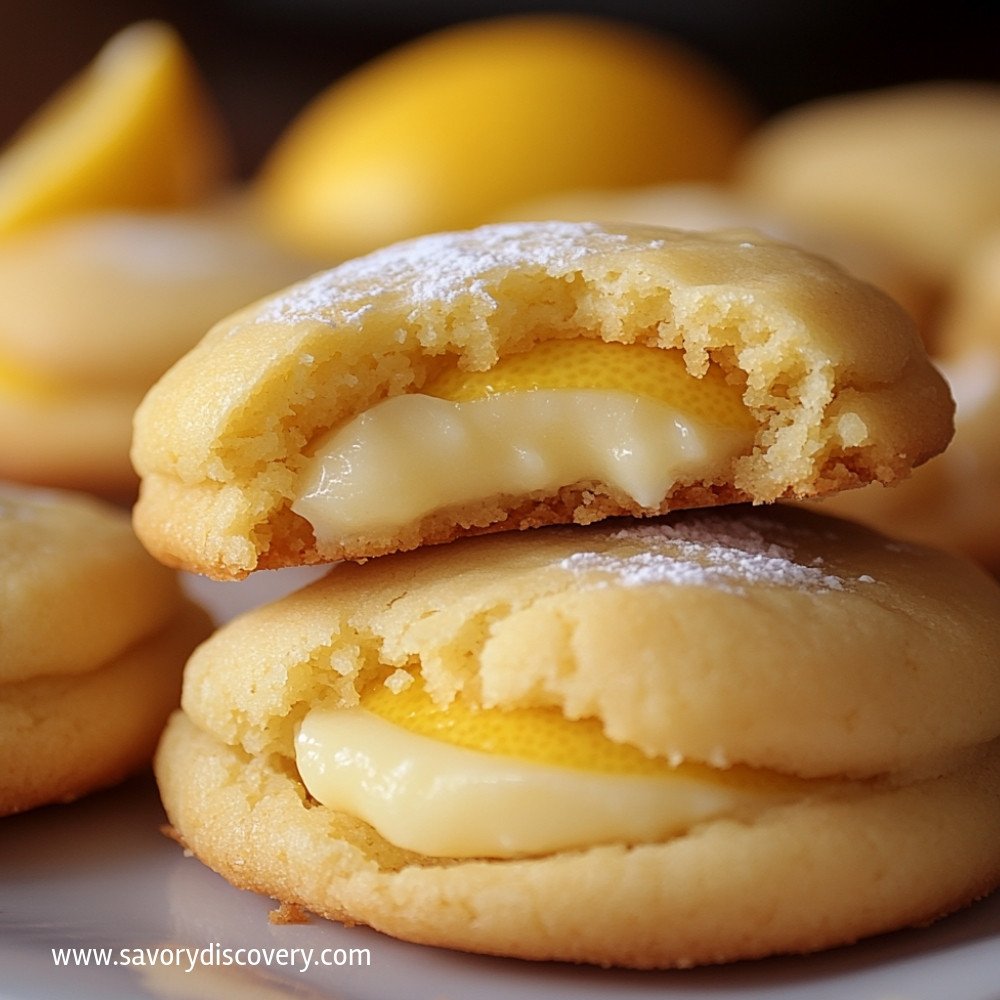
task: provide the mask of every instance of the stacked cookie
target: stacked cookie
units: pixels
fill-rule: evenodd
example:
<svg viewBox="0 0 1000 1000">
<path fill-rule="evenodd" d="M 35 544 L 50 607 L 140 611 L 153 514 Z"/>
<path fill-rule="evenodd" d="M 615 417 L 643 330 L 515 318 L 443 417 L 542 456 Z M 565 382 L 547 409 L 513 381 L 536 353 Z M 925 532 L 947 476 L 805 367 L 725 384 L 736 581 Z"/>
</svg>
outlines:
<svg viewBox="0 0 1000 1000">
<path fill-rule="evenodd" d="M 489 953 L 639 967 L 670 967 L 821 948 L 942 915 L 1000 883 L 1000 673 L 1000 588 L 970 563 L 774 502 L 820 496 L 873 482 L 893 483 L 948 444 L 953 403 L 906 316 L 889 298 L 820 259 L 749 232 L 700 234 L 639 227 L 537 222 L 420 238 L 342 265 L 225 319 L 151 390 L 136 415 L 133 459 L 143 480 L 134 527 L 161 561 L 225 580 L 274 566 L 339 563 L 308 589 L 237 619 L 200 647 L 187 666 L 182 707 L 165 732 L 155 765 L 166 808 L 181 841 L 232 882 L 339 920 L 363 922 L 406 939 Z"/>
</svg>

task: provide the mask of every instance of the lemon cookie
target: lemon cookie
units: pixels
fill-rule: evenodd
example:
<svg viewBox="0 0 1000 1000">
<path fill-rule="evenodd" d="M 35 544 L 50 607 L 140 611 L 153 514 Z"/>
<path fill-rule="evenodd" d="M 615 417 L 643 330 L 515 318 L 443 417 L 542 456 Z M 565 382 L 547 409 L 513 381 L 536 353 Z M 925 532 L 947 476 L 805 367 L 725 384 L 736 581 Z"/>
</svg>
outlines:
<svg viewBox="0 0 1000 1000">
<path fill-rule="evenodd" d="M 873 480 L 892 481 L 944 447 L 951 433 L 951 402 L 946 385 L 927 360 L 909 317 L 890 299 L 819 258 L 751 233 L 688 233 L 665 229 L 578 223 L 527 223 L 431 236 L 388 248 L 316 276 L 221 322 L 151 390 L 136 415 L 133 460 L 143 480 L 134 523 L 142 539 L 159 559 L 218 577 L 240 577 L 257 568 L 373 556 L 475 533 L 732 502 L 819 495 Z"/>
<path fill-rule="evenodd" d="M 1000 882 L 1000 587 L 973 564 L 937 551 L 901 544 L 851 524 L 788 506 L 685 511 L 645 523 L 630 520 L 471 539 L 335 569 L 314 585 L 233 621 L 200 648 L 186 667 L 183 707 L 167 727 L 155 768 L 171 823 L 185 846 L 235 884 L 344 922 L 361 922 L 408 940 L 486 953 L 640 967 L 683 966 L 828 947 L 900 926 L 927 922 L 990 891 Z"/>
<path fill-rule="evenodd" d="M 791 109 L 764 124 L 741 149 L 737 171 L 740 188 L 768 204 L 803 219 L 866 238 L 886 247 L 931 282 L 943 287 L 977 241 L 1000 224 L 1000 84 L 956 81 L 932 81 L 816 100 Z"/>
<path fill-rule="evenodd" d="M 132 417 L 145 392 L 172 363 L 195 344 L 210 324 L 239 306 L 308 273 L 305 263 L 263 238 L 250 216 L 236 203 L 223 202 L 199 210 L 152 213 L 125 212 L 78 215 L 41 225 L 5 239 L 0 246 L 0 475 L 30 483 L 88 489 L 110 495 L 134 494 L 136 479 L 129 460 Z"/>
<path fill-rule="evenodd" d="M 182 597 L 175 575 L 151 559 L 134 537 L 126 513 L 81 495 L 4 486 L 0 487 L 0 548 L 4 597 L 0 605 L 0 816 L 43 804 L 68 800 L 117 781 L 147 764 L 166 718 L 179 699 L 181 667 L 193 647 L 210 631 L 206 616 Z"/>
</svg>

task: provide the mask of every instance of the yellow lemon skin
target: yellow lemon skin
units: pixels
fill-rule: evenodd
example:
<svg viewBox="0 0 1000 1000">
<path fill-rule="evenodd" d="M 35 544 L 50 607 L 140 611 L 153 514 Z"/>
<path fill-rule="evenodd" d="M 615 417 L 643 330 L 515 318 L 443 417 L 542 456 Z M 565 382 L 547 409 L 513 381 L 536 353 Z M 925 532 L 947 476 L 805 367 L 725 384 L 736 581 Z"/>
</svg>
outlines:
<svg viewBox="0 0 1000 1000">
<path fill-rule="evenodd" d="M 634 746 L 609 740 L 596 718 L 568 719 L 556 708 L 543 707 L 504 709 L 480 707 L 460 697 L 445 705 L 436 704 L 427 693 L 419 676 L 411 674 L 411 681 L 397 690 L 387 687 L 381 675 L 368 684 L 361 693 L 360 706 L 375 715 L 407 731 L 462 748 L 573 770 L 624 776 L 681 777 L 750 790 L 798 792 L 808 787 L 807 779 L 741 765 L 720 768 L 697 762 L 672 763 L 665 758 L 648 756 Z"/>
<path fill-rule="evenodd" d="M 457 402 L 466 401 L 497 393 L 541 389 L 585 389 L 618 390 L 654 399 L 709 424 L 741 429 L 755 427 L 755 420 L 743 403 L 741 387 L 728 383 L 718 366 L 710 366 L 704 377 L 696 378 L 687 371 L 681 351 L 634 344 L 623 344 L 590 339 L 545 340 L 526 352 L 503 357 L 493 368 L 481 373 L 450 368 L 438 375 L 422 388 L 423 393 Z"/>
<path fill-rule="evenodd" d="M 666 760 L 647 757 L 635 747 L 611 741 L 603 734 L 600 724 L 594 719 L 568 720 L 555 708 L 483 709 L 459 698 L 446 706 L 437 705 L 426 692 L 420 680 L 415 678 L 405 689 L 395 693 L 380 682 L 370 684 L 361 695 L 361 707 L 388 721 L 412 732 L 461 747 L 550 765 L 570 767 L 604 773 L 646 775 L 671 773 L 672 769 Z"/>
<path fill-rule="evenodd" d="M 221 190 L 230 177 L 231 156 L 225 131 L 178 34 L 166 24 L 152 21 L 136 23 L 115 35 L 86 67 L 31 118 L 0 153 L 0 235 L 5 235 L 43 221 L 80 212 L 114 208 L 166 209 L 187 206 Z"/>
<path fill-rule="evenodd" d="M 274 230 L 305 252 L 341 259 L 417 234 L 470 227 L 495 218 L 504 207 L 533 197 L 567 189 L 720 178 L 727 174 L 736 150 L 754 121 L 737 87 L 693 53 L 669 41 L 619 23 L 578 15 L 523 15 L 457 25 L 393 50 L 331 86 L 308 106 L 281 137 L 262 167 L 257 188 Z"/>
</svg>

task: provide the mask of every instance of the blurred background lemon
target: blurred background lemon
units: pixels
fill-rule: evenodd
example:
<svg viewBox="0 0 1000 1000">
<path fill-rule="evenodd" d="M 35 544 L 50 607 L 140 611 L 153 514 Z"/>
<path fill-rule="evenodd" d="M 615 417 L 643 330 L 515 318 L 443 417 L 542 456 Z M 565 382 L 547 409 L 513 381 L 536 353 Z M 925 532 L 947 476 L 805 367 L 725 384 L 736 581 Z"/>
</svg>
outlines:
<svg viewBox="0 0 1000 1000">
<path fill-rule="evenodd" d="M 216 192 L 227 179 L 232 165 L 225 130 L 176 31 L 165 23 L 150 21 L 130 25 L 108 41 L 94 59 L 39 109 L 0 152 L 0 236 L 59 216 L 104 208 L 173 208 L 193 204 Z"/>
<path fill-rule="evenodd" d="M 620 23 L 572 14 L 493 19 L 456 26 L 393 50 L 325 90 L 293 122 L 264 163 L 258 187 L 269 223 L 299 249 L 336 258 L 349 257 L 408 236 L 476 225 L 491 219 L 509 203 L 556 190 L 724 176 L 754 120 L 742 91 L 705 60 L 680 45 Z"/>
</svg>

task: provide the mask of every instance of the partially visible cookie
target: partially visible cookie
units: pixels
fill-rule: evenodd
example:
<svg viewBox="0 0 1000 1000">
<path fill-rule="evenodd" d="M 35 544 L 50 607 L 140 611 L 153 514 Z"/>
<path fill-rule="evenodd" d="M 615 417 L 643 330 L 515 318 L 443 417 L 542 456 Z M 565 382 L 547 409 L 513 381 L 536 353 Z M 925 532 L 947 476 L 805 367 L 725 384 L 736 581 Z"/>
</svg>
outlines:
<svg viewBox="0 0 1000 1000">
<path fill-rule="evenodd" d="M 73 798 L 117 781 L 147 764 L 166 717 L 178 701 L 182 667 L 189 653 L 211 630 L 207 616 L 182 596 L 176 575 L 151 559 L 132 534 L 127 513 L 81 495 L 4 486 L 0 487 L 0 576 L 4 594 L 0 607 L 0 815 Z"/>
<path fill-rule="evenodd" d="M 239 578 L 255 569 L 374 556 L 471 534 L 567 522 L 586 523 L 621 514 L 648 516 L 679 508 L 821 495 L 876 480 L 891 483 L 943 448 L 951 435 L 951 400 L 945 384 L 928 360 L 910 319 L 891 299 L 824 260 L 751 232 L 691 233 L 653 227 L 543 222 L 492 226 L 401 243 L 316 276 L 222 321 L 150 391 L 136 415 L 133 458 L 142 482 L 135 527 L 149 549 L 167 563 L 221 578 Z"/>
<path fill-rule="evenodd" d="M 793 107 L 763 125 L 742 148 L 737 173 L 740 187 L 749 194 L 793 216 L 882 244 L 937 286 L 946 284 L 976 242 L 1000 224 L 1000 87 L 995 83 L 932 81 L 821 99 Z"/>
<path fill-rule="evenodd" d="M 245 211 L 228 202 L 197 210 L 153 213 L 105 212 L 59 219 L 6 238 L 0 246 L 0 476 L 30 483 L 83 489 L 123 497 L 135 492 L 136 479 L 128 457 L 133 412 L 146 391 L 171 364 L 195 344 L 210 324 L 234 309 L 309 272 L 307 264 L 265 239 Z"/>
<path fill-rule="evenodd" d="M 172 718 L 157 755 L 156 771 L 168 815 L 181 842 L 233 883 L 340 921 L 362 922 L 403 939 L 477 952 L 645 968 L 681 966 L 824 948 L 940 916 L 996 888 L 1000 881 L 1000 586 L 969 561 L 894 541 L 844 521 L 781 505 L 678 512 L 649 522 L 620 521 L 473 539 L 332 569 L 319 583 L 231 622 L 197 650 L 186 671 L 182 711 Z"/>
<path fill-rule="evenodd" d="M 949 304 L 942 317 L 942 337 L 941 352 L 947 357 L 958 357 L 973 351 L 986 351 L 1000 356 L 1000 225 L 971 249 L 955 275 L 949 294 Z"/>
<path fill-rule="evenodd" d="M 917 470 L 912 477 L 888 489 L 873 487 L 841 494 L 822 501 L 823 510 L 850 517 L 901 537 L 965 553 L 1000 574 L 1000 357 L 1000 231 L 978 245 L 957 273 L 941 326 L 939 367 L 949 383 L 956 402 L 955 435 L 947 450 Z"/>
</svg>

